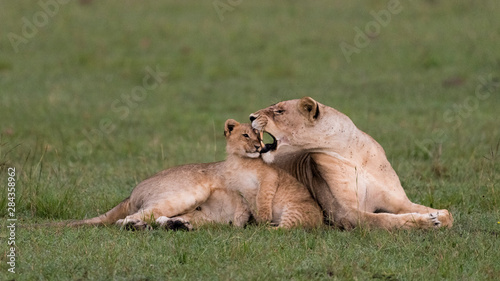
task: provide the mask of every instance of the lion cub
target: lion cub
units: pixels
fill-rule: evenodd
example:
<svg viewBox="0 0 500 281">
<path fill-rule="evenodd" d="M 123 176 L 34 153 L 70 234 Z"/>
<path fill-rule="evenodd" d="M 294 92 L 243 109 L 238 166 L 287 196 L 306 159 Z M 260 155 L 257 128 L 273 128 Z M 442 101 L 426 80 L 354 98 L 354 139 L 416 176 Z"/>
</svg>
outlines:
<svg viewBox="0 0 500 281">
<path fill-rule="evenodd" d="M 271 166 L 265 163 L 260 157 L 261 144 L 258 134 L 249 124 L 241 124 L 234 120 L 228 119 L 225 124 L 227 158 L 225 162 L 226 170 L 226 188 L 236 190 L 240 193 L 248 204 L 252 213 L 258 222 L 270 222 L 274 226 L 288 228 L 296 226 L 309 227 L 316 227 L 322 224 L 323 218 L 322 212 L 319 206 L 314 200 L 305 186 L 283 170 Z"/>
<path fill-rule="evenodd" d="M 310 227 L 320 225 L 322 221 L 322 215 L 318 206 L 304 186 L 283 171 L 274 168 L 264 163 L 260 156 L 260 143 L 257 135 L 249 124 L 240 124 L 233 120 L 227 120 L 225 126 L 225 134 L 227 142 L 227 160 L 213 163 L 191 164 L 174 167 L 162 171 L 138 184 L 129 197 L 104 214 L 90 219 L 60 223 L 59 225 L 77 226 L 84 225 L 104 225 L 115 223 L 128 229 L 150 229 L 149 223 L 154 221 L 161 227 L 169 229 L 192 229 L 192 225 L 197 226 L 214 222 L 243 226 L 248 222 L 251 212 L 259 222 L 268 222 L 281 227 L 303 226 Z"/>
</svg>

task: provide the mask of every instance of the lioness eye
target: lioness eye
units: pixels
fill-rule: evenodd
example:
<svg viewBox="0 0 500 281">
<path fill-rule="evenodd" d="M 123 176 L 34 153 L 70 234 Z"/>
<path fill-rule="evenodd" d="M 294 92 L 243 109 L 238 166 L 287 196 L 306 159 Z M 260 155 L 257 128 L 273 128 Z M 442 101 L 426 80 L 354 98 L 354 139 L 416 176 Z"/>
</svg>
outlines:
<svg viewBox="0 0 500 281">
<path fill-rule="evenodd" d="M 248 134 L 244 134 L 242 135 L 246 138 L 249 138 L 249 135 Z"/>
<path fill-rule="evenodd" d="M 284 113 L 285 110 L 276 110 L 274 111 L 276 115 L 280 115 L 280 114 Z"/>
</svg>

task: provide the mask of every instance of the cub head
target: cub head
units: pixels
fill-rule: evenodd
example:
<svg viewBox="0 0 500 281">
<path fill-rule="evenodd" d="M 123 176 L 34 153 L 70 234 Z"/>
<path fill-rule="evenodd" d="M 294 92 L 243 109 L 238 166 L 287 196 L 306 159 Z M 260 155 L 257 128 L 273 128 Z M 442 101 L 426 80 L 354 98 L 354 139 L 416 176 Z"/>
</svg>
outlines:
<svg viewBox="0 0 500 281">
<path fill-rule="evenodd" d="M 225 127 L 224 134 L 226 138 L 226 150 L 228 155 L 236 155 L 241 157 L 250 158 L 259 158 L 261 148 L 258 131 L 252 128 L 251 124 L 242 124 L 232 119 L 230 119 L 225 122 Z"/>
<path fill-rule="evenodd" d="M 322 120 L 325 113 L 325 106 L 308 97 L 280 102 L 269 107 L 258 111 L 250 115 L 250 120 L 254 129 L 259 131 L 259 138 L 263 139 L 263 133 L 266 132 L 272 137 L 273 142 L 264 146 L 261 152 L 264 160 L 268 163 L 274 161 L 274 156 L 280 149 L 280 154 L 291 153 L 299 151 L 307 151 L 316 148 L 320 145 L 327 130 L 328 130 Z"/>
</svg>

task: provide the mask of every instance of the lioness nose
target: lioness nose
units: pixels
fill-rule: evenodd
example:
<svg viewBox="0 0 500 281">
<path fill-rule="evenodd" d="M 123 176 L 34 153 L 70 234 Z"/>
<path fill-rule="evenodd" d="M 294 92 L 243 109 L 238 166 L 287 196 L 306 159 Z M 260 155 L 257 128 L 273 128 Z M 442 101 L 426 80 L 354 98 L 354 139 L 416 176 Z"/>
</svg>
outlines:
<svg viewBox="0 0 500 281">
<path fill-rule="evenodd" d="M 249 118 L 252 123 L 257 117 L 255 115 L 251 114 Z"/>
</svg>

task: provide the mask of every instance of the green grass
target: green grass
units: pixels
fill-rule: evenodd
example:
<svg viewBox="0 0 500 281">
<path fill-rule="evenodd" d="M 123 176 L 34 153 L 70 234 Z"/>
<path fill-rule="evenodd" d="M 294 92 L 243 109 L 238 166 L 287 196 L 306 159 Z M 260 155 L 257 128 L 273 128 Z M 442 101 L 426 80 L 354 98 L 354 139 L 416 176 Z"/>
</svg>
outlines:
<svg viewBox="0 0 500 281">
<path fill-rule="evenodd" d="M 284 1 L 243 1 L 220 20 L 212 2 L 176 1 L 105 1 L 78 2 L 61 5 L 56 13 L 15 51 L 8 37 L 10 33 L 23 34 L 23 17 L 30 21 L 42 8 L 34 2 L 2 1 L 0 14 L 0 192 L 1 239 L 0 280 L 161 280 L 168 279 L 265 280 L 272 279 L 319 280 L 326 279 L 349 280 L 496 280 L 500 274 L 499 148 L 500 68 L 500 2 L 399 1 L 402 10 L 375 34 L 370 34 L 371 41 L 347 61 L 339 46 L 343 42 L 353 45 L 357 27 L 363 30 L 374 19 L 370 13 L 387 8 L 384 1 L 349 1 L 345 3 Z M 7 273 L 7 167 L 16 167 L 16 214 L 19 225 L 91 217 L 104 212 L 126 198 L 137 183 L 160 170 L 185 163 L 214 161 L 224 159 L 223 123 L 228 118 L 246 121 L 250 113 L 276 102 L 308 95 L 349 115 L 359 128 L 373 136 L 383 146 L 411 201 L 434 207 L 449 209 L 456 218 L 453 229 L 432 231 L 368 231 L 360 228 L 346 233 L 331 229 L 275 231 L 256 225 L 241 230 L 227 226 L 206 226 L 194 232 L 128 232 L 115 228 L 43 229 L 17 228 L 16 236 L 17 249 L 16 274 Z M 148 67 L 169 74 L 135 100 L 129 98 L 148 77 Z"/>
</svg>

